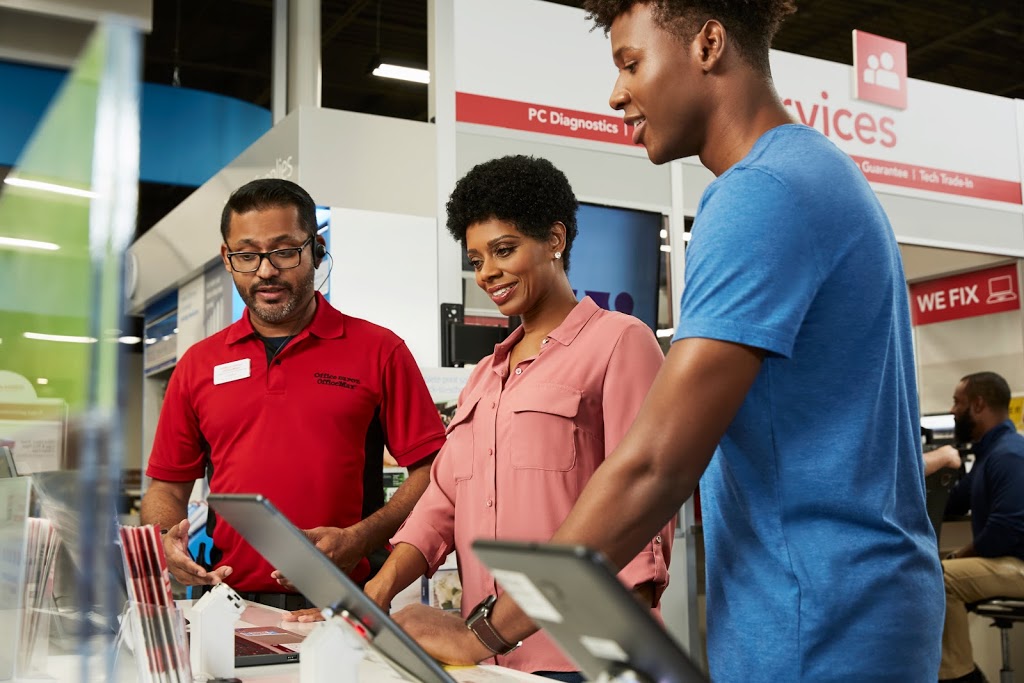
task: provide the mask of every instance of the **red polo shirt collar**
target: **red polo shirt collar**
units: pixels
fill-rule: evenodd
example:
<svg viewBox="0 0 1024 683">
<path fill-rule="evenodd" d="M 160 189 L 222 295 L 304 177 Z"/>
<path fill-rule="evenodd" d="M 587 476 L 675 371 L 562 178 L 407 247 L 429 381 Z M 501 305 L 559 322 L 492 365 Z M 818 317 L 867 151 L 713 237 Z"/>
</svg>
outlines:
<svg viewBox="0 0 1024 683">
<path fill-rule="evenodd" d="M 295 336 L 297 340 L 311 334 L 323 339 L 344 337 L 344 315 L 339 311 L 328 304 L 321 292 L 315 293 L 316 301 L 316 308 L 313 318 L 308 325 Z M 246 309 L 246 314 L 230 326 L 225 337 L 225 344 L 230 345 L 257 334 L 250 321 L 250 313 Z"/>
</svg>

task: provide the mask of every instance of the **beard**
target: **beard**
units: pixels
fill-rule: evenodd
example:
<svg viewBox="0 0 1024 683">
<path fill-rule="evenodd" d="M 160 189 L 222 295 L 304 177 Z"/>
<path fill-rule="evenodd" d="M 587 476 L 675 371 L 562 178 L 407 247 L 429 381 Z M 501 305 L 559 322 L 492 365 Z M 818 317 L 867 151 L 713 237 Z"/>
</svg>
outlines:
<svg viewBox="0 0 1024 683">
<path fill-rule="evenodd" d="M 298 311 L 299 307 L 314 297 L 313 284 L 314 273 L 310 272 L 310 277 L 294 286 L 287 282 L 276 278 L 265 280 L 258 280 L 247 289 L 236 284 L 236 288 L 250 312 L 262 321 L 268 324 L 279 324 L 286 321 Z M 281 288 L 287 292 L 287 297 L 283 302 L 272 304 L 266 304 L 258 301 L 256 294 L 259 289 L 271 286 Z"/>
<path fill-rule="evenodd" d="M 973 442 L 973 435 L 976 424 L 968 411 L 960 415 L 954 415 L 954 437 L 957 444 L 966 444 Z"/>
</svg>

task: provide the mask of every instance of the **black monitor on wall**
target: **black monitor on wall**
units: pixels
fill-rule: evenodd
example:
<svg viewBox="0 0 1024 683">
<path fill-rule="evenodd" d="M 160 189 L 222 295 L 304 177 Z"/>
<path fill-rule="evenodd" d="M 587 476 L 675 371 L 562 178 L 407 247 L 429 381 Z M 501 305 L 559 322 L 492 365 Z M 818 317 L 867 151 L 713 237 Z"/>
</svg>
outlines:
<svg viewBox="0 0 1024 683">
<path fill-rule="evenodd" d="M 441 304 L 441 337 L 442 367 L 461 367 L 478 363 L 483 358 L 493 353 L 495 346 L 505 340 L 518 324 L 517 318 L 510 319 L 508 324 L 497 325 L 469 324 L 465 322 L 463 305 L 459 304 Z"/>
</svg>

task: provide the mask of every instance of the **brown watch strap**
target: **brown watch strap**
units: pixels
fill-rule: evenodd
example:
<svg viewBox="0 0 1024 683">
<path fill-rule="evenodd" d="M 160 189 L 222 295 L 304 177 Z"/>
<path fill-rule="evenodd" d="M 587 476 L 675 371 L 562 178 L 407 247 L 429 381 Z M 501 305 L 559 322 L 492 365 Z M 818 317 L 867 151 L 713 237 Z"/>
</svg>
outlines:
<svg viewBox="0 0 1024 683">
<path fill-rule="evenodd" d="M 486 601 L 477 607 L 466 621 L 467 628 L 475 634 L 479 641 L 495 655 L 508 655 L 522 644 L 521 641 L 513 644 L 504 639 L 497 631 L 491 622 L 490 617 L 493 599 Z"/>
</svg>

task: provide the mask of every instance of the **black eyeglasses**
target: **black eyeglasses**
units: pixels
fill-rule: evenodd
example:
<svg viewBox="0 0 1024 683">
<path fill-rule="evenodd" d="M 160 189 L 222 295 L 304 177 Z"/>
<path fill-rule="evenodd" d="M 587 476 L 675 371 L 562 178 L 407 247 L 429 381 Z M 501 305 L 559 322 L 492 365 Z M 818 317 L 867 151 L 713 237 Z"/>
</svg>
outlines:
<svg viewBox="0 0 1024 683">
<path fill-rule="evenodd" d="M 240 251 L 227 253 L 230 265 L 235 272 L 244 273 L 256 272 L 260 268 L 264 258 L 268 259 L 275 269 L 282 270 L 296 268 L 301 264 L 301 254 L 306 245 L 313 241 L 311 236 L 299 248 L 285 248 L 264 252 L 248 252 Z"/>
</svg>

